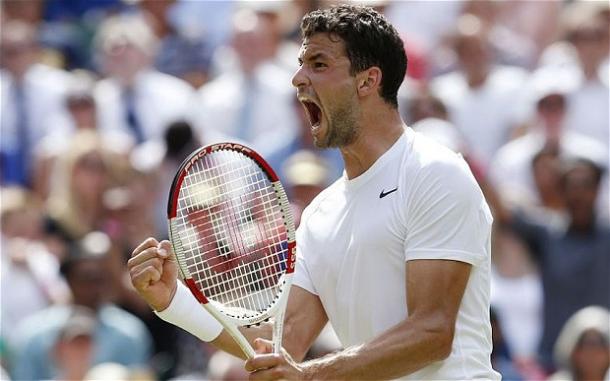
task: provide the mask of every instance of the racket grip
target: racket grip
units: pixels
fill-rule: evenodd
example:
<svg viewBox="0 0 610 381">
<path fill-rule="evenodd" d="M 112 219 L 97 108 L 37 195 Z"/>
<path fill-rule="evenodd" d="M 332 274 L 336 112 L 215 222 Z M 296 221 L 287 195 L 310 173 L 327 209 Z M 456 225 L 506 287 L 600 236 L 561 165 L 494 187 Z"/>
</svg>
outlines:
<svg viewBox="0 0 610 381">
<path fill-rule="evenodd" d="M 285 312 L 284 308 L 280 308 L 280 309 L 275 317 L 275 321 L 273 325 L 273 352 L 277 354 L 281 353 L 283 333 L 284 316 Z"/>
<path fill-rule="evenodd" d="M 202 341 L 209 342 L 217 338 L 223 330 L 223 326 L 204 308 L 201 305 L 190 292 L 187 287 L 178 281 L 176 292 L 169 306 L 161 312 L 153 311 L 157 316 L 163 320 L 179 327 L 194 335 Z"/>
</svg>

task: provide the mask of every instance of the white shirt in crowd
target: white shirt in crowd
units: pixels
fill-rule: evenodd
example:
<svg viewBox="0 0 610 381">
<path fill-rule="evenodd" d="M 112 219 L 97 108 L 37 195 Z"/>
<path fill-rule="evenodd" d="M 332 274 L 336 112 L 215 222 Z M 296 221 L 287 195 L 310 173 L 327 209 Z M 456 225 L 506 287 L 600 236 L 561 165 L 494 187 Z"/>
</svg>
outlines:
<svg viewBox="0 0 610 381">
<path fill-rule="evenodd" d="M 425 259 L 462 261 L 473 265 L 458 314 L 451 354 L 447 359 L 432 364 L 410 375 L 405 379 L 499 379 L 500 375 L 491 368 L 490 357 L 492 343 L 489 316 L 490 281 L 490 238 L 492 219 L 490 211 L 478 186 L 467 165 L 459 155 L 407 128 L 402 137 L 363 174 L 350 180 L 344 176 L 324 191 L 305 209 L 297 235 L 297 267 L 294 284 L 319 296 L 331 323 L 344 347 L 368 342 L 407 317 L 405 261 Z"/>
<path fill-rule="evenodd" d="M 516 277 L 508 277 L 502 276 L 496 272 L 492 272 L 491 295 L 491 303 L 498 313 L 501 330 L 513 357 L 518 358 L 536 358 L 542 331 L 542 309 L 543 297 L 540 276 L 535 273 L 527 274 Z"/>
<path fill-rule="evenodd" d="M 522 95 L 523 85 L 527 77 L 527 72 L 520 68 L 499 66 L 492 69 L 485 83 L 477 89 L 470 88 L 464 75 L 458 71 L 443 75 L 432 81 L 431 88 L 434 94 L 440 98 L 447 107 L 451 121 L 462 134 L 468 147 L 468 152 L 483 164 L 489 163 L 497 150 L 510 139 L 512 130 L 525 118 L 528 104 Z"/>
<path fill-rule="evenodd" d="M 600 81 L 588 81 L 582 83 L 575 91 L 568 95 L 568 99 L 566 121 L 566 126 L 573 131 L 590 137 L 605 145 L 607 149 L 610 145 L 610 116 L 608 109 L 610 102 L 610 89 L 607 84 Z"/>
<path fill-rule="evenodd" d="M 249 80 L 239 71 L 227 72 L 202 87 L 199 91 L 191 111 L 191 117 L 203 140 L 210 142 L 222 139 L 240 140 L 250 145 L 264 156 L 276 151 L 280 147 L 293 141 L 297 134 L 299 121 L 295 105 L 295 90 L 290 84 L 290 76 L 283 70 L 272 64 L 261 64 Z"/>
<path fill-rule="evenodd" d="M 145 140 L 157 140 L 162 139 L 166 128 L 169 124 L 178 120 L 184 120 L 188 115 L 188 109 L 194 93 L 191 87 L 184 81 L 175 77 L 153 70 L 145 70 L 137 74 L 133 87 L 134 105 L 135 114 L 144 136 Z M 94 90 L 100 130 L 104 132 L 119 132 L 134 138 L 126 117 L 126 103 L 124 97 L 123 88 L 116 79 L 109 77 L 98 82 Z"/>
<path fill-rule="evenodd" d="M 534 130 L 506 144 L 498 151 L 490 167 L 489 178 L 495 187 L 505 199 L 516 201 L 525 205 L 535 205 L 539 203 L 539 197 L 536 188 L 533 173 L 532 162 L 535 156 L 545 146 L 545 136 L 538 130 Z M 561 136 L 559 149 L 562 157 L 571 158 L 582 158 L 591 160 L 603 168 L 608 168 L 608 149 L 602 143 L 588 136 L 572 131 L 566 125 L 566 129 Z M 607 175 L 606 180 L 602 182 L 597 208 L 599 212 L 598 216 L 603 220 L 609 220 Z"/>
<path fill-rule="evenodd" d="M 15 346 L 20 338 L 16 329 L 22 321 L 55 302 L 60 301 L 64 302 L 68 300 L 70 292 L 64 280 L 59 273 L 59 263 L 56 257 L 52 254 L 41 244 L 18 239 L 12 239 L 2 236 L 0 242 L 2 253 L 0 257 L 0 284 L 3 290 L 12 290 L 2 294 L 2 317 L 0 327 L 9 346 Z M 28 253 L 18 261 L 11 256 L 16 252 L 21 253 Z"/>
<path fill-rule="evenodd" d="M 65 102 L 66 93 L 73 77 L 69 73 L 43 64 L 34 64 L 27 70 L 22 84 L 23 90 L 30 147 L 34 149 L 45 136 L 52 135 L 62 136 L 69 132 L 69 118 Z M 18 120 L 16 98 L 14 94 L 16 84 L 12 75 L 4 70 L 0 70 L 0 77 L 1 95 L 0 100 L 0 125 L 2 139 L 0 139 L 2 152 L 9 152 L 17 148 L 18 142 Z"/>
</svg>

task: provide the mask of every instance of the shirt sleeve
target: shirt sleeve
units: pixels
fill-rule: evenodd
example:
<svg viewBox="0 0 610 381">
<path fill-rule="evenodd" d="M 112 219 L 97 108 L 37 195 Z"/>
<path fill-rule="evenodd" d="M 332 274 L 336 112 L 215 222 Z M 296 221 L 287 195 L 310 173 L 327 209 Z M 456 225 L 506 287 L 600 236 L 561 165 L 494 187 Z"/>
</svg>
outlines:
<svg viewBox="0 0 610 381">
<path fill-rule="evenodd" d="M 474 265 L 481 265 L 490 254 L 490 241 L 492 218 L 490 211 L 479 187 L 464 161 L 460 160 L 434 163 L 416 179 L 416 185 L 406 208 L 406 219 L 407 233 L 405 243 L 405 260 L 430 259 L 457 260 Z"/>
</svg>

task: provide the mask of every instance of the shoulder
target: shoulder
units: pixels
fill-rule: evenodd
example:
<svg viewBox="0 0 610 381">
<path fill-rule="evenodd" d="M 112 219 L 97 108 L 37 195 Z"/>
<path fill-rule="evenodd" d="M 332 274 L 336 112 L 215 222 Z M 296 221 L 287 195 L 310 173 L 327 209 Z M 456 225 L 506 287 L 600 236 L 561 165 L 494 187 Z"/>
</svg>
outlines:
<svg viewBox="0 0 610 381">
<path fill-rule="evenodd" d="M 459 184 L 463 185 L 468 184 L 477 184 L 467 164 L 461 155 L 417 132 L 411 130 L 412 138 L 412 144 L 411 149 L 406 151 L 403 161 L 404 167 L 402 171 L 405 176 L 404 180 L 411 182 L 413 179 L 417 183 L 423 182 L 428 183 L 437 183 L 441 185 L 451 185 L 455 187 Z"/>
<path fill-rule="evenodd" d="M 407 205 L 412 213 L 421 208 L 427 209 L 439 207 L 443 208 L 456 207 L 463 209 L 473 208 L 477 209 L 482 208 L 487 209 L 484 202 L 484 196 L 468 165 L 461 155 L 452 151 L 447 148 L 416 132 L 411 132 L 413 136 L 411 150 L 406 150 L 401 169 L 401 183 L 407 191 L 405 195 Z"/>
</svg>

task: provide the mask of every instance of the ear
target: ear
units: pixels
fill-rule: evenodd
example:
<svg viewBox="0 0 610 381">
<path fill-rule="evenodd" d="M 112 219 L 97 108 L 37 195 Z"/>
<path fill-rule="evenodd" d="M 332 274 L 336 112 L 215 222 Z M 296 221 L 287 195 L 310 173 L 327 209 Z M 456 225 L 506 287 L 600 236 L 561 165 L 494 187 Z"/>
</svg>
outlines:
<svg viewBox="0 0 610 381">
<path fill-rule="evenodd" d="M 380 68 L 376 66 L 373 66 L 357 74 L 357 86 L 358 96 L 364 97 L 373 94 L 378 94 L 378 90 L 381 85 L 382 75 Z"/>
</svg>

